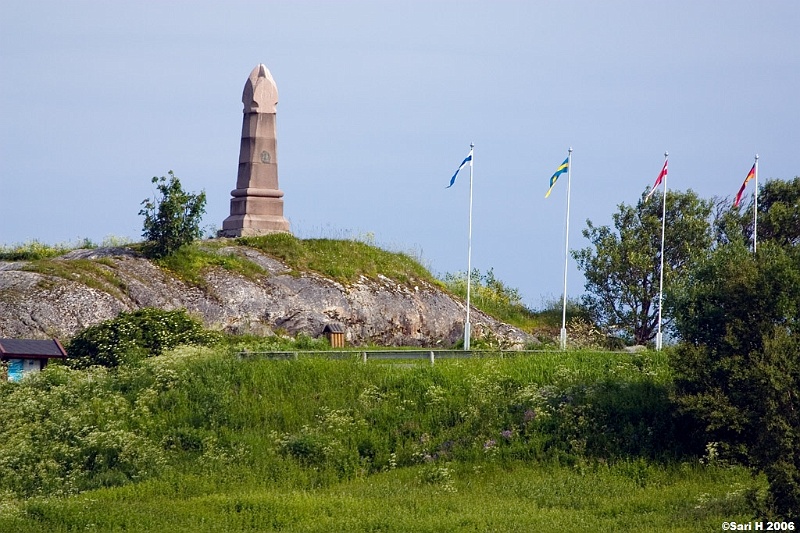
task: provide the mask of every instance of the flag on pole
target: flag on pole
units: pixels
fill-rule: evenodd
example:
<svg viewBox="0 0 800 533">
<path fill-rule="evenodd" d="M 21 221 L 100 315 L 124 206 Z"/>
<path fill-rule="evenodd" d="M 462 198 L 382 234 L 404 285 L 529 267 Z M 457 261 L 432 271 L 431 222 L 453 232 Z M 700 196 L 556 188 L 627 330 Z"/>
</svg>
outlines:
<svg viewBox="0 0 800 533">
<path fill-rule="evenodd" d="M 471 148 L 468 155 L 462 162 L 452 177 L 449 184 L 446 188 L 449 188 L 453 186 L 456 180 L 457 175 L 468 163 L 472 164 L 471 163 L 473 156 L 473 149 Z"/>
<path fill-rule="evenodd" d="M 668 161 L 666 158 L 664 164 L 653 186 L 646 196 L 644 201 L 648 201 L 650 198 L 661 184 L 663 180 L 668 174 Z"/>
<path fill-rule="evenodd" d="M 568 171 L 569 165 L 569 156 L 557 169 L 550 179 L 550 186 L 544 198 L 548 198 L 559 176 L 564 173 Z"/>
<path fill-rule="evenodd" d="M 745 189 L 748 182 L 755 177 L 756 171 L 756 164 L 754 164 L 744 181 L 737 194 L 733 203 L 733 207 L 737 207 L 740 205 L 743 195 Z"/>
</svg>

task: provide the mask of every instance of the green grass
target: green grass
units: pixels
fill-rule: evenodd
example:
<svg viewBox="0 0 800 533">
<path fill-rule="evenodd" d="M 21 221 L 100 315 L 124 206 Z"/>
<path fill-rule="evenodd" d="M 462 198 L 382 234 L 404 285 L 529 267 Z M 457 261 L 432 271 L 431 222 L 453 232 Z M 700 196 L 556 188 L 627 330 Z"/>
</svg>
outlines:
<svg viewBox="0 0 800 533">
<path fill-rule="evenodd" d="M 241 359 L 235 355 L 242 346 L 227 345 L 219 348 L 183 348 L 118 369 L 77 371 L 55 366 L 21 383 L 0 385 L 0 403 L 11 406 L 0 420 L 0 531 L 332 531 L 482 531 L 557 530 L 706 531 L 725 520 L 743 520 L 753 514 L 751 504 L 765 485 L 742 468 L 701 462 L 704 442 L 694 442 L 685 427 L 677 425 L 669 399 L 671 379 L 666 352 L 638 355 L 589 352 L 567 352 L 408 364 L 375 364 L 308 356 L 296 361 Z"/>
<path fill-rule="evenodd" d="M 87 286 L 118 296 L 126 291 L 126 285 L 115 273 L 115 262 L 109 258 L 61 260 L 55 258 L 81 246 L 58 245 L 54 246 L 46 245 L 34 241 L 23 245 L 0 249 L 0 260 L 24 260 L 29 262 L 22 269 L 72 281 L 80 282 Z M 225 244 L 211 241 L 203 241 L 182 247 L 174 254 L 154 262 L 180 280 L 201 287 L 207 286 L 203 274 L 207 269 L 215 267 L 234 272 L 249 279 L 255 279 L 268 274 L 265 270 L 255 263 L 234 253 L 221 253 L 217 251 Z M 140 244 L 124 244 L 129 248 L 139 251 L 143 248 Z M 96 248 L 95 244 L 84 242 L 82 247 Z"/>
<path fill-rule="evenodd" d="M 19 532 L 113 531 L 164 532 L 291 531 L 295 532 L 366 531 L 406 532 L 467 531 L 566 531 L 706 532 L 718 530 L 723 520 L 749 521 L 748 493 L 764 485 L 740 469 L 687 466 L 648 468 L 648 482 L 644 484 L 629 473 L 630 465 L 598 466 L 581 470 L 555 466 L 534 466 L 517 463 L 500 467 L 495 465 L 479 466 L 449 465 L 445 474 L 426 466 L 399 469 L 319 488 L 301 489 L 276 486 L 233 471 L 228 483 L 214 485 L 198 477 L 182 477 L 93 492 L 66 499 L 36 500 L 7 510 L 0 518 L 0 527 Z"/>
<path fill-rule="evenodd" d="M 131 242 L 128 238 L 109 235 L 103 239 L 99 245 L 87 238 L 80 239 L 72 243 L 48 244 L 36 240 L 10 245 L 6 245 L 0 244 L 0 260 L 11 261 L 28 261 L 42 259 L 54 258 L 76 249 L 93 249 L 99 246 L 104 247 L 114 247 L 131 246 Z"/>
<path fill-rule="evenodd" d="M 377 279 L 381 275 L 400 283 L 412 284 L 419 280 L 437 283 L 433 277 L 418 261 L 403 253 L 387 251 L 356 240 L 314 239 L 298 239 L 289 234 L 275 234 L 259 237 L 243 237 L 236 239 L 237 243 L 260 250 L 283 261 L 296 273 L 313 271 L 345 284 L 356 282 L 363 276 L 369 279 Z"/>
<path fill-rule="evenodd" d="M 390 252 L 357 240 L 317 239 L 298 239 L 289 234 L 276 234 L 266 236 L 237 238 L 237 243 L 257 249 L 285 262 L 296 276 L 304 272 L 315 272 L 345 284 L 357 282 L 361 277 L 375 280 L 382 276 L 412 287 L 419 279 L 429 282 L 461 299 L 466 298 L 466 277 L 457 275 L 447 275 L 444 281 L 435 279 L 430 272 L 415 259 L 404 253 Z M 547 340 L 558 333 L 560 326 L 560 312 L 556 322 L 552 313 L 533 311 L 523 304 L 517 290 L 507 287 L 489 272 L 482 277 L 479 272 L 472 285 L 471 304 L 494 318 L 527 331 L 541 333 Z M 568 311 L 568 317 L 576 316 L 582 312 L 573 304 Z"/>
<path fill-rule="evenodd" d="M 56 257 L 81 246 L 77 245 L 75 246 L 63 244 L 50 245 L 34 240 L 26 243 L 11 245 L 0 245 L 0 260 L 11 261 L 44 259 Z M 84 244 L 92 244 L 85 240 Z"/>
<path fill-rule="evenodd" d="M 221 268 L 241 275 L 248 279 L 255 280 L 268 274 L 265 270 L 255 263 L 234 253 L 219 253 L 218 249 L 222 247 L 223 243 L 202 242 L 183 246 L 175 253 L 163 258 L 153 261 L 158 265 L 169 271 L 178 278 L 188 283 L 202 287 L 207 285 L 203 275 L 206 270 L 213 267 Z"/>
<path fill-rule="evenodd" d="M 510 324 L 535 335 L 545 344 L 554 344 L 559 334 L 562 323 L 562 304 L 560 300 L 546 303 L 544 309 L 534 310 L 524 305 L 518 289 L 509 287 L 495 277 L 492 269 L 484 273 L 477 269 L 473 269 L 470 282 L 470 303 L 485 313 L 503 322 Z M 443 283 L 446 289 L 462 300 L 466 299 L 467 289 L 467 278 L 464 272 L 453 274 L 445 274 Z M 575 301 L 568 302 L 566 315 L 568 320 L 576 319 L 587 320 L 587 312 Z M 575 339 L 574 332 L 570 331 L 570 338 Z M 599 347 L 599 342 L 595 344 Z"/>
<path fill-rule="evenodd" d="M 82 259 L 66 260 L 44 258 L 31 261 L 23 266 L 23 270 L 39 273 L 48 276 L 56 277 L 81 283 L 89 287 L 106 292 L 116 297 L 122 296 L 127 289 L 127 285 L 115 274 L 115 263 L 107 258 L 103 258 L 95 260 Z"/>
<path fill-rule="evenodd" d="M 387 251 L 357 240 L 312 239 L 300 240 L 289 234 L 276 234 L 259 237 L 244 237 L 235 240 L 237 244 L 254 248 L 285 262 L 293 275 L 309 272 L 315 272 L 344 284 L 357 283 L 362 277 L 375 280 L 383 276 L 410 287 L 422 280 L 443 288 L 443 284 L 437 280 L 417 261 L 407 254 Z M 221 268 L 253 280 L 269 274 L 259 265 L 235 253 L 221 253 L 220 249 L 230 244 L 213 240 L 196 242 L 183 247 L 173 254 L 153 262 L 180 280 L 202 288 L 206 287 L 204 273 L 210 268 Z M 124 290 L 119 280 L 113 279 L 108 270 L 97 266 L 104 260 L 84 260 L 58 261 L 51 259 L 69 251 L 75 247 L 45 245 L 35 241 L 24 245 L 0 249 L 0 260 L 30 260 L 25 269 L 67 279 L 81 281 L 89 286 L 110 292 L 115 287 Z M 142 243 L 125 245 L 131 249 L 141 251 Z"/>
</svg>

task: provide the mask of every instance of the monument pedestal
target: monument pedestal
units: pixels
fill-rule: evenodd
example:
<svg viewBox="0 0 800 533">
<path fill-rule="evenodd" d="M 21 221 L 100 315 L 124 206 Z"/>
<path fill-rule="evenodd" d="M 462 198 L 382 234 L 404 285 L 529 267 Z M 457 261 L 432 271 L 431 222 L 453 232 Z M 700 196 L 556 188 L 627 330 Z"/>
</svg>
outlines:
<svg viewBox="0 0 800 533">
<path fill-rule="evenodd" d="M 223 221 L 223 228 L 218 235 L 225 237 L 254 236 L 279 232 L 290 232 L 289 222 L 282 216 L 283 206 L 282 198 L 268 197 L 246 196 L 238 198 L 234 197 L 231 201 L 231 215 Z"/>
</svg>

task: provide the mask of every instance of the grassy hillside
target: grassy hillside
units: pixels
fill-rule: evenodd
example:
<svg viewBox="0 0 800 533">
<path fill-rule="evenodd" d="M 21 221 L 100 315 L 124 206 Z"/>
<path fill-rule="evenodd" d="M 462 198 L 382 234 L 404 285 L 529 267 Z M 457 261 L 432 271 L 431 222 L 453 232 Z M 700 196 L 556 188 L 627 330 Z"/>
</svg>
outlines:
<svg viewBox="0 0 800 533">
<path fill-rule="evenodd" d="M 241 360 L 232 348 L 184 348 L 118 370 L 74 371 L 58 366 L 22 383 L 0 385 L 4 415 L 0 420 L 0 531 L 332 531 L 476 531 L 562 530 L 715 531 L 723 520 L 747 520 L 763 483 L 739 468 L 717 464 L 673 417 L 668 395 L 671 380 L 664 354 L 543 353 L 533 356 L 405 364 L 387 364 L 310 358 L 297 361 Z"/>
</svg>

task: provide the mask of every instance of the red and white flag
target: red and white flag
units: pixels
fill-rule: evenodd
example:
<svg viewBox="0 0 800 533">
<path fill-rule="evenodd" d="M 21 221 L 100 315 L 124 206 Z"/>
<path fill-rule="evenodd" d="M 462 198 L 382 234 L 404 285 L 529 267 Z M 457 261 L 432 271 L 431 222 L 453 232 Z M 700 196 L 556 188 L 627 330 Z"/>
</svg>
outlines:
<svg viewBox="0 0 800 533">
<path fill-rule="evenodd" d="M 661 171 L 658 176 L 653 186 L 645 198 L 647 202 L 661 184 L 663 180 L 667 175 L 668 171 L 668 161 L 669 160 L 665 159 L 664 164 Z"/>
</svg>

